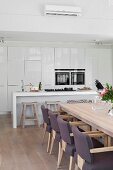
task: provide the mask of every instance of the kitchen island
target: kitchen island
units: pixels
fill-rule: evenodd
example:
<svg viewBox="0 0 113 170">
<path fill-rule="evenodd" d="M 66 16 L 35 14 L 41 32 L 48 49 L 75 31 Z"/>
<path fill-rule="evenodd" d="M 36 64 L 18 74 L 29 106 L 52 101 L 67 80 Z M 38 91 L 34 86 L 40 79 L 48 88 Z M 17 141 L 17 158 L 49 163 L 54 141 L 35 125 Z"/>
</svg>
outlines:
<svg viewBox="0 0 113 170">
<path fill-rule="evenodd" d="M 95 91 L 89 90 L 85 91 L 87 90 L 83 91 L 76 91 L 54 92 L 47 92 L 43 91 L 37 92 L 17 92 L 13 93 L 13 104 L 12 108 L 13 120 L 13 128 L 17 128 L 17 126 L 19 123 L 20 116 L 21 110 L 21 103 L 24 102 L 34 102 L 34 101 L 39 103 L 38 112 L 38 117 L 40 125 L 42 122 L 42 116 L 40 108 L 41 104 L 44 104 L 46 100 L 47 101 L 56 101 L 67 102 L 67 100 L 80 100 L 85 99 L 90 100 L 94 99 L 95 96 L 99 94 Z"/>
</svg>

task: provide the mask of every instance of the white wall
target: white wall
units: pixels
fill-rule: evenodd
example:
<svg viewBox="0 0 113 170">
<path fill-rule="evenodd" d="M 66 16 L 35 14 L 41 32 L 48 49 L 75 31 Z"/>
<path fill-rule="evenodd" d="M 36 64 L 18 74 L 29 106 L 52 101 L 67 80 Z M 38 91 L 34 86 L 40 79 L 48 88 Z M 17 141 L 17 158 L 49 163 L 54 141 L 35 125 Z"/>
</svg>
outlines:
<svg viewBox="0 0 113 170">
<path fill-rule="evenodd" d="M 32 32 L 37 33 L 37 32 L 48 33 L 62 33 L 88 35 L 96 35 L 105 36 L 113 38 L 113 22 L 112 18 L 113 14 L 113 5 L 111 6 L 108 4 L 109 0 L 70 0 L 72 1 L 66 0 L 50 0 L 31 0 L 19 0 L 21 1 L 15 0 L 0 0 L 0 30 L 1 32 L 10 31 L 14 33 L 17 32 L 28 32 L 28 33 Z M 82 7 L 83 13 L 82 17 L 61 17 L 57 16 L 49 17 L 43 15 L 44 7 L 45 4 L 49 4 L 74 5 L 78 5 Z"/>
<path fill-rule="evenodd" d="M 64 5 L 71 5 L 80 6 L 83 10 L 83 17 L 94 18 L 101 18 L 99 17 L 106 18 L 112 18 L 113 14 L 113 5 L 111 5 L 109 4 L 110 0 L 0 0 L 0 14 L 15 14 L 32 15 L 43 15 L 44 5 L 47 4 Z M 113 0 L 111 0 L 112 3 Z"/>
</svg>

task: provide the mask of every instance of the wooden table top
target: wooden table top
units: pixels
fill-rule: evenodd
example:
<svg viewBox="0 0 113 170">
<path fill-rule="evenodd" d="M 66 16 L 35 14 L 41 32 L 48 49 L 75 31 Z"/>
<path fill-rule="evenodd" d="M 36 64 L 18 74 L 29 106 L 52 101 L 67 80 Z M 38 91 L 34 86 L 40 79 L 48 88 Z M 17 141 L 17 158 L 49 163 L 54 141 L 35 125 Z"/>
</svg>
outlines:
<svg viewBox="0 0 113 170">
<path fill-rule="evenodd" d="M 108 113 L 109 108 L 107 107 L 103 109 L 99 109 L 93 110 L 92 107 L 93 106 L 95 105 L 91 103 L 81 103 L 71 104 L 67 104 L 61 103 L 60 106 L 62 109 L 63 110 L 67 112 L 72 115 L 88 124 L 97 129 L 103 132 L 112 137 L 113 137 L 113 116 L 109 116 Z"/>
</svg>

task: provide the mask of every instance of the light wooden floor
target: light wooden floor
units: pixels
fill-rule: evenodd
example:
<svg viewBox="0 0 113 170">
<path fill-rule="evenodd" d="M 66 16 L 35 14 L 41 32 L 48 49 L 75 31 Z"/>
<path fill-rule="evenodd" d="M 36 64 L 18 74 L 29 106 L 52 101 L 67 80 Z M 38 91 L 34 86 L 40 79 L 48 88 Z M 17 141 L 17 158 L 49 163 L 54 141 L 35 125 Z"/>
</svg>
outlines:
<svg viewBox="0 0 113 170">
<path fill-rule="evenodd" d="M 52 156 L 51 154 L 50 156 L 46 151 L 47 141 L 47 137 L 43 147 L 41 143 L 42 139 L 42 136 L 43 130 L 38 128 L 30 127 L 22 129 L 22 128 L 13 129 L 10 115 L 6 115 L 8 116 L 0 116 L 0 170 L 55 170 L 56 168 L 57 158 L 58 146 L 56 142 L 55 144 Z M 68 157 L 66 156 L 64 156 L 60 170 L 68 170 L 68 163 L 69 165 Z"/>
</svg>

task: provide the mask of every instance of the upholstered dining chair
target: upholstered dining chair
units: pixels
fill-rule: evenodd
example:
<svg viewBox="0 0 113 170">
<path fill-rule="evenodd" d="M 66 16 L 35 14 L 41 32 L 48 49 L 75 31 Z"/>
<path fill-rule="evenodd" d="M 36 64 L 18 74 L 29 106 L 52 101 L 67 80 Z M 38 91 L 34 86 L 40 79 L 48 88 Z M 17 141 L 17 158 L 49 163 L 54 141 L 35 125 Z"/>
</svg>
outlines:
<svg viewBox="0 0 113 170">
<path fill-rule="evenodd" d="M 65 114 L 67 115 L 60 115 L 56 112 L 54 112 L 50 110 L 48 112 L 50 120 L 52 130 L 51 134 L 51 138 L 50 151 L 49 151 L 51 155 L 53 147 L 55 139 L 59 144 L 59 151 L 61 147 L 61 139 L 60 130 L 58 124 L 57 118 L 58 116 L 64 120 L 67 121 L 73 121 L 73 117 L 70 117 L 72 116 Z"/>
<path fill-rule="evenodd" d="M 60 131 L 58 124 L 57 119 L 58 114 L 53 112 L 52 112 L 50 109 L 48 113 L 49 115 L 51 124 L 52 130 L 51 146 L 50 147 L 50 153 L 51 155 L 54 143 L 55 139 L 59 144 L 59 148 L 60 146 L 60 142 L 61 138 Z"/>
<path fill-rule="evenodd" d="M 93 132 L 92 134 L 84 133 L 80 132 L 77 127 L 72 127 L 72 130 L 74 137 L 76 148 L 76 153 L 75 151 L 74 157 L 77 162 L 77 164 L 80 170 L 113 170 L 113 146 L 109 147 L 103 147 L 103 146 L 100 142 L 96 140 L 96 141 L 91 137 L 98 136 L 102 136 L 106 134 L 98 132 L 94 134 Z"/>
<path fill-rule="evenodd" d="M 41 107 L 43 118 L 44 124 L 43 122 L 44 132 L 42 140 L 42 145 L 44 142 L 44 140 L 46 132 L 50 133 L 49 134 L 48 139 L 47 149 L 47 152 L 49 152 L 51 140 L 51 132 L 52 130 L 49 116 L 48 111 L 47 107 L 46 109 L 44 105 L 41 106 Z"/>
<path fill-rule="evenodd" d="M 73 169 L 72 168 L 72 163 L 74 155 L 74 153 L 76 150 L 75 146 L 74 139 L 71 128 L 71 126 L 82 126 L 86 125 L 85 123 L 81 121 L 69 122 L 68 122 L 64 120 L 63 120 L 59 115 L 57 119 L 59 127 L 61 136 L 61 148 L 59 148 L 58 163 L 57 165 L 58 169 L 61 163 L 62 157 L 64 152 L 70 157 L 69 168 L 69 170 Z"/>
</svg>

